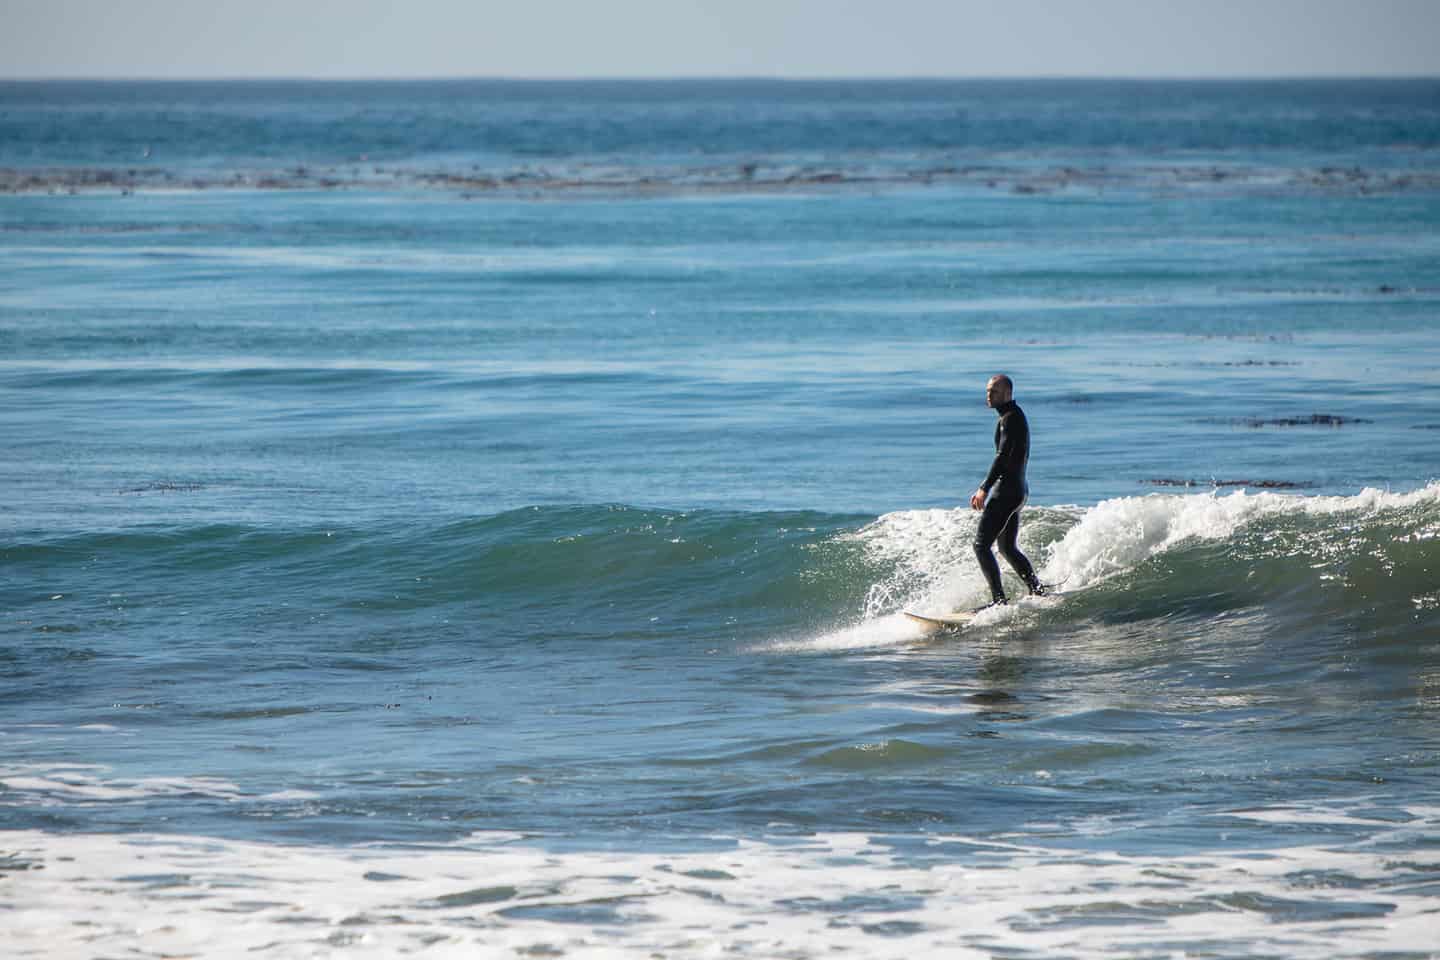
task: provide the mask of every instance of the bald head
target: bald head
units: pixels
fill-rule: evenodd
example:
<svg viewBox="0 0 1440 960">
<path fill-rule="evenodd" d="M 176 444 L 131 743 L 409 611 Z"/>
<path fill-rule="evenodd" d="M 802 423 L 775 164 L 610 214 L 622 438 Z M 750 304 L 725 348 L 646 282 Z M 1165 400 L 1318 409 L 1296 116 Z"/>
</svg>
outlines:
<svg viewBox="0 0 1440 960">
<path fill-rule="evenodd" d="M 986 393 L 987 407 L 996 408 L 1010 401 L 1013 397 L 1013 383 L 1010 377 L 1004 374 L 996 374 L 987 382 Z"/>
</svg>

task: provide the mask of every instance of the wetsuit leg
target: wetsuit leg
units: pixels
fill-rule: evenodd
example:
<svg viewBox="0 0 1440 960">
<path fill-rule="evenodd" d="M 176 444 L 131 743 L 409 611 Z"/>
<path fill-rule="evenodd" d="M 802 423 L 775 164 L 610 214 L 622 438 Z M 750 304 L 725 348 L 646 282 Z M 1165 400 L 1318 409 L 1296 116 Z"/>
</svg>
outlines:
<svg viewBox="0 0 1440 960">
<path fill-rule="evenodd" d="M 1020 514 L 1018 508 L 1012 515 L 998 537 L 998 547 L 1001 554 L 1020 577 L 1032 594 L 1043 594 L 1045 589 L 1040 585 L 1029 560 L 1019 548 L 1017 542 Z"/>
<path fill-rule="evenodd" d="M 992 600 L 1002 602 L 1006 599 L 1000 576 L 998 564 L 992 552 L 992 546 L 1005 530 L 1010 530 L 1008 536 L 1011 546 L 1018 531 L 1018 515 L 1023 499 L 993 497 L 985 504 L 974 542 L 974 550 L 977 560 L 991 592 Z M 1002 548 L 1013 567 L 1014 561 L 1005 546 L 1006 541 L 1002 539 Z"/>
</svg>

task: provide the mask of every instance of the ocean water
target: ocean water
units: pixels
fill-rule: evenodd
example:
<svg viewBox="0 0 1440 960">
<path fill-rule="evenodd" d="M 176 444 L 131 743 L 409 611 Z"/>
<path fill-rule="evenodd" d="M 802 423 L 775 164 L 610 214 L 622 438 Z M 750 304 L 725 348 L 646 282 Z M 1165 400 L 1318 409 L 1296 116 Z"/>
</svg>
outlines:
<svg viewBox="0 0 1440 960">
<path fill-rule="evenodd" d="M 1223 82 L 4 83 L 0 91 L 0 943 L 6 957 L 1365 957 L 1440 957 L 1440 80 Z M 963 609 L 984 600 L 967 501 L 993 454 L 985 380 L 1009 372 L 1035 437 L 1021 543 L 1057 593 L 985 613 L 964 633 L 925 636 L 901 612 Z"/>
</svg>

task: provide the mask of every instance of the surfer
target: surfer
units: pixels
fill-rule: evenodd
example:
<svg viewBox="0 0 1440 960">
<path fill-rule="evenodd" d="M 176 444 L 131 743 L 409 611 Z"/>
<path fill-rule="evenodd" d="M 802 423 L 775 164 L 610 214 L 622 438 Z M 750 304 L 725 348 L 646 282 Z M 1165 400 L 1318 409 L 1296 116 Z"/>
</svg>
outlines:
<svg viewBox="0 0 1440 960">
<path fill-rule="evenodd" d="M 974 543 L 975 554 L 991 591 L 990 606 L 1007 603 L 998 565 L 991 548 L 998 540 L 1000 552 L 1034 595 L 1044 595 L 1045 589 L 1036 576 L 1029 560 L 1018 548 L 1017 540 L 1021 508 L 1029 497 L 1026 473 L 1030 442 L 1028 422 L 1023 412 L 1013 399 L 1013 383 L 1007 375 L 999 374 L 989 379 L 986 389 L 986 403 L 999 414 L 995 435 L 996 454 L 985 480 L 970 498 L 971 509 L 983 511 Z"/>
</svg>

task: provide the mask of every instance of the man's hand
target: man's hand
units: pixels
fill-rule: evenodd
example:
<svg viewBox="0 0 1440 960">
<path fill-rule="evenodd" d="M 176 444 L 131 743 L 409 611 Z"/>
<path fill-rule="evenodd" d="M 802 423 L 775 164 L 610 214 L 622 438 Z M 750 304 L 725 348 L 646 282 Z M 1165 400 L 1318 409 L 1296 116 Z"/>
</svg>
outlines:
<svg viewBox="0 0 1440 960">
<path fill-rule="evenodd" d="M 988 493 L 982 488 L 976 490 L 970 499 L 970 505 L 973 510 L 982 510 Z"/>
</svg>

